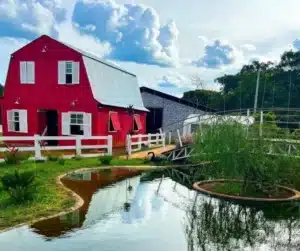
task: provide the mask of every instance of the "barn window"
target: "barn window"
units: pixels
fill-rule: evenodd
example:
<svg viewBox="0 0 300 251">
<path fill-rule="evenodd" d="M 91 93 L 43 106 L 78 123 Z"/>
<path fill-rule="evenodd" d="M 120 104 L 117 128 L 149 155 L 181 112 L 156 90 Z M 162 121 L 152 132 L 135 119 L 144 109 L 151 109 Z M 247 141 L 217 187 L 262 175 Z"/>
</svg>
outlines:
<svg viewBox="0 0 300 251">
<path fill-rule="evenodd" d="M 66 113 L 62 113 L 62 135 L 78 135 L 91 136 L 91 114 L 87 113 L 79 112 L 70 112 Z"/>
<path fill-rule="evenodd" d="M 83 120 L 84 114 L 80 113 L 73 113 L 75 114 L 70 114 L 70 134 L 73 135 L 84 135 L 84 131 Z"/>
<path fill-rule="evenodd" d="M 21 84 L 34 84 L 35 82 L 35 63 L 31 61 L 21 61 L 20 64 L 20 80 Z"/>
<path fill-rule="evenodd" d="M 120 123 L 118 116 L 119 115 L 115 112 L 110 112 L 109 115 L 109 132 L 115 132 L 119 130 L 121 130 Z"/>
<path fill-rule="evenodd" d="M 69 61 L 59 61 L 58 64 L 58 80 L 59 84 L 65 84 L 69 85 L 74 84 L 79 84 L 79 62 Z"/>
<path fill-rule="evenodd" d="M 133 120 L 134 126 L 134 131 L 138 131 L 142 129 L 142 124 L 140 119 L 140 115 L 135 114 L 134 117 L 134 122 Z"/>
<path fill-rule="evenodd" d="M 11 132 L 21 132 L 26 133 L 28 132 L 27 125 L 27 111 L 25 110 L 8 110 L 7 113 L 8 131 Z"/>
</svg>

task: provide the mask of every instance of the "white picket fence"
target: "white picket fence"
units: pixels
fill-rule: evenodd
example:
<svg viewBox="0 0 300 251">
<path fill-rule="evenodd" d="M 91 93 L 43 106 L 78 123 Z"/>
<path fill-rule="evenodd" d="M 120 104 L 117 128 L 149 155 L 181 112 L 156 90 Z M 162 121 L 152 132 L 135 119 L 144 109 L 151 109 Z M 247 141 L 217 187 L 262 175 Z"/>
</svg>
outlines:
<svg viewBox="0 0 300 251">
<path fill-rule="evenodd" d="M 33 136 L 8 136 L 0 137 L 0 141 L 5 142 L 10 146 L 14 145 L 14 141 L 17 142 L 33 142 L 35 143 L 31 146 L 16 146 L 17 150 L 23 152 L 27 151 L 30 152 L 34 152 L 34 159 L 39 160 L 46 159 L 42 155 L 42 151 L 65 150 L 75 150 L 77 156 L 88 157 L 96 156 L 100 154 L 82 154 L 82 149 L 102 149 L 106 150 L 106 155 L 112 155 L 112 135 L 104 136 L 92 136 L 88 137 L 82 136 L 45 136 L 35 135 Z M 52 141 L 50 140 L 65 141 L 75 141 L 75 146 L 74 144 L 70 145 L 49 146 L 45 145 L 41 142 Z M 103 140 L 106 142 L 105 144 L 93 145 L 82 144 L 82 140 Z M 8 150 L 7 147 L 0 147 L 0 152 L 4 152 Z"/>
<path fill-rule="evenodd" d="M 142 150 L 142 147 L 143 145 L 148 147 L 149 148 L 153 147 L 154 146 L 163 146 L 164 149 L 165 147 L 165 133 L 158 133 L 156 134 L 142 134 L 136 135 L 130 136 L 132 135 L 127 135 L 126 144 L 126 149 L 129 156 L 131 156 L 132 152 L 138 151 Z"/>
</svg>

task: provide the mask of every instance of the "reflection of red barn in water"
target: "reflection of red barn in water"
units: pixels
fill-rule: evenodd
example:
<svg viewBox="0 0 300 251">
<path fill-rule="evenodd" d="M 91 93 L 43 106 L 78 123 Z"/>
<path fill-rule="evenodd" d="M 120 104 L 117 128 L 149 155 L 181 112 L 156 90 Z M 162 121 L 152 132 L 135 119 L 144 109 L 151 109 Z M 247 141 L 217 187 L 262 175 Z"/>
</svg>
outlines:
<svg viewBox="0 0 300 251">
<path fill-rule="evenodd" d="M 33 230 L 37 233 L 45 236 L 51 238 L 60 236 L 67 232 L 71 231 L 75 228 L 86 227 L 96 220 L 100 216 L 109 212 L 110 207 L 118 207 L 123 206 L 123 203 L 126 202 L 126 198 L 125 194 L 126 190 L 125 183 L 116 184 L 115 186 L 101 189 L 97 192 L 98 189 L 107 186 L 124 179 L 132 177 L 138 174 L 138 172 L 125 169 L 114 169 L 110 172 L 100 171 L 81 173 L 76 174 L 72 179 L 68 178 L 63 179 L 62 181 L 65 186 L 69 188 L 82 197 L 85 202 L 83 206 L 78 210 L 69 214 L 38 222 L 32 225 Z M 106 199 L 104 198 L 113 194 L 118 197 L 117 204 L 111 205 L 107 205 L 112 201 L 110 197 Z M 97 211 L 87 211 L 93 207 Z M 97 206 L 92 206 L 91 203 L 97 203 Z"/>
</svg>

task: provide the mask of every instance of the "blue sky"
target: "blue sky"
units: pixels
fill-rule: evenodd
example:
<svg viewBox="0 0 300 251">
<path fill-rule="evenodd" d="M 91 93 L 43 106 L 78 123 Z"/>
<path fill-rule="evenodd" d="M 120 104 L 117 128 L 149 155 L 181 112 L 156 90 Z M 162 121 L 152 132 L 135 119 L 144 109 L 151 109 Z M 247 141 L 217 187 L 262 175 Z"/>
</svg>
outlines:
<svg viewBox="0 0 300 251">
<path fill-rule="evenodd" d="M 300 20 L 299 15 L 300 1 L 296 0 L 283 1 L 279 0 L 254 0 L 250 1 L 230 0 L 191 0 L 187 1 L 177 0 L 112 0 L 108 1 L 96 0 L 0 0 L 0 82 L 4 83 L 10 54 L 17 49 L 42 34 L 46 34 L 102 57 L 138 75 L 140 84 L 179 96 L 185 91 L 196 87 L 195 83 L 201 81 L 203 88 L 212 89 L 218 88 L 213 80 L 224 73 L 233 73 L 239 70 L 242 65 L 254 59 L 265 61 L 270 60 L 278 60 L 283 51 L 289 49 L 300 49 Z"/>
</svg>

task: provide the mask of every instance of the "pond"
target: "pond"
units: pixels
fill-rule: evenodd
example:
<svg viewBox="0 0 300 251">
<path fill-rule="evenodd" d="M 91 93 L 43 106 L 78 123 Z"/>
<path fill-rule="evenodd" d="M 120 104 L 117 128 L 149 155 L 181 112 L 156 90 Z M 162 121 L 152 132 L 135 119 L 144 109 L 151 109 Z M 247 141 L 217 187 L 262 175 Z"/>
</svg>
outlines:
<svg viewBox="0 0 300 251">
<path fill-rule="evenodd" d="M 176 250 L 180 251 L 189 250 L 300 250 L 300 212 L 298 204 L 263 206 L 251 206 L 239 205 L 210 198 L 195 192 L 177 182 L 179 177 L 169 177 L 162 172 L 146 173 L 142 174 L 123 169 L 116 169 L 112 171 L 98 171 L 70 174 L 63 179 L 63 183 L 77 193 L 85 200 L 85 204 L 78 210 L 69 214 L 39 222 L 31 226 L 25 226 L 0 234 L 0 250 L 9 251 L 30 251 L 34 250 L 45 251 L 81 250 L 130 251 Z"/>
</svg>

